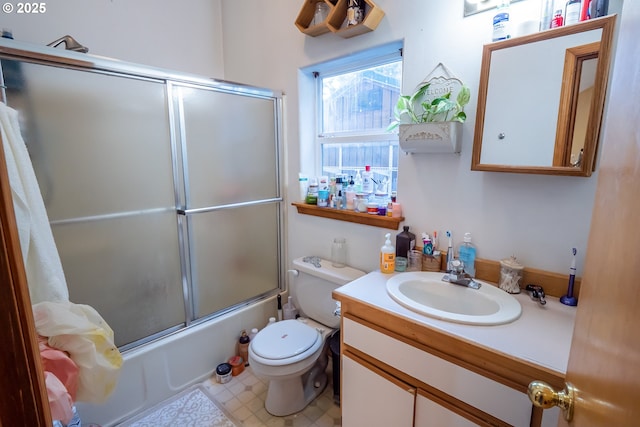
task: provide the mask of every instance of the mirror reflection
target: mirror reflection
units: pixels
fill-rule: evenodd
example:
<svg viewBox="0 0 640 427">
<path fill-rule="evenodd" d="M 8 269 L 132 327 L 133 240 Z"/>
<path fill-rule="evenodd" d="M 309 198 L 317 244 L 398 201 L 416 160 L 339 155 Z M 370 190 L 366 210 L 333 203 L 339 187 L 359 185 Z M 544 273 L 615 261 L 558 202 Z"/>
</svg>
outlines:
<svg viewBox="0 0 640 427">
<path fill-rule="evenodd" d="M 581 167 L 584 155 L 584 150 L 595 85 L 600 42 L 567 49 L 563 78 L 563 85 L 560 97 L 560 111 L 556 136 L 556 145 L 554 151 L 553 166 L 564 166 Z"/>
<path fill-rule="evenodd" d="M 609 16 L 573 25 L 486 45 L 483 52 L 477 116 L 471 169 L 488 171 L 589 176 L 593 169 L 607 82 L 611 40 L 615 16 Z"/>
</svg>

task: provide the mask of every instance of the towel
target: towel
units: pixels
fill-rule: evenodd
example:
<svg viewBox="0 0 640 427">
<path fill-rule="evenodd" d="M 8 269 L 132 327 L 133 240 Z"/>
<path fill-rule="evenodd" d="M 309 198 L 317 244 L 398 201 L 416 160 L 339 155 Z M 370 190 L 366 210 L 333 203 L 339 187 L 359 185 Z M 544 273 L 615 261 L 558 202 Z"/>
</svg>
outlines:
<svg viewBox="0 0 640 427">
<path fill-rule="evenodd" d="M 26 146 L 20 132 L 17 111 L 0 102 L 0 129 L 6 160 L 15 213 L 17 222 L 23 258 L 32 304 L 44 301 L 69 301 L 69 296 L 67 286 L 59 255 L 54 240 L 43 200 Z"/>
<path fill-rule="evenodd" d="M 38 334 L 44 337 L 48 337 L 48 344 L 52 347 L 67 352 L 79 371 L 78 383 L 76 397 L 78 401 L 94 403 L 104 403 L 115 388 L 123 362 L 122 356 L 114 343 L 114 335 L 113 331 L 106 322 L 92 306 L 67 302 L 43 302 L 33 305 L 35 327 Z"/>
</svg>

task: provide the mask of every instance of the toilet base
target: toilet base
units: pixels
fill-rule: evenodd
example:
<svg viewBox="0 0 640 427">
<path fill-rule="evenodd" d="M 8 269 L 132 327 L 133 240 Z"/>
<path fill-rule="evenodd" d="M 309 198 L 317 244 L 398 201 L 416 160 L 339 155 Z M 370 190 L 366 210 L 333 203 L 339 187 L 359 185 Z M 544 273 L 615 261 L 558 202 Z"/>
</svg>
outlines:
<svg viewBox="0 0 640 427">
<path fill-rule="evenodd" d="M 326 373 L 326 369 L 328 364 L 328 359 L 324 350 L 323 353 L 317 362 L 308 372 L 301 376 L 285 379 L 273 379 L 269 381 L 267 396 L 265 402 L 265 408 L 270 415 L 279 416 L 286 416 L 303 410 L 306 406 L 323 392 L 328 382 L 328 377 Z"/>
</svg>

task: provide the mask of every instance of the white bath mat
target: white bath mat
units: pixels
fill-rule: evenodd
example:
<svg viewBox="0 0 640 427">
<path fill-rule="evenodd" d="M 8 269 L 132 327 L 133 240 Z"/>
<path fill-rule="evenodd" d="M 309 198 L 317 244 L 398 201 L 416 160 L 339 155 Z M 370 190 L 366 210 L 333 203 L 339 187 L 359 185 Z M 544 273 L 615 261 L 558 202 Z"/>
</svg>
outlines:
<svg viewBox="0 0 640 427">
<path fill-rule="evenodd" d="M 216 405 L 206 393 L 201 389 L 201 385 L 194 388 L 188 389 L 177 395 L 168 401 L 161 404 L 127 422 L 120 425 L 122 427 L 174 427 L 178 426 L 183 427 L 237 427 Z"/>
</svg>

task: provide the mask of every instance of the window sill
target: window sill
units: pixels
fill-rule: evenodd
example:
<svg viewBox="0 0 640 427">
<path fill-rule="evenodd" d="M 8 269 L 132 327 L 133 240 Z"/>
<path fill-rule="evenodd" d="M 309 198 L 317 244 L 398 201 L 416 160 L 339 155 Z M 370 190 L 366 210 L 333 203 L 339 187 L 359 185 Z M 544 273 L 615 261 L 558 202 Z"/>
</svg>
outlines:
<svg viewBox="0 0 640 427">
<path fill-rule="evenodd" d="M 385 228 L 394 230 L 398 230 L 401 222 L 404 221 L 404 217 L 391 217 L 374 215 L 345 210 L 339 210 L 331 208 L 318 207 L 315 205 L 308 204 L 301 202 L 295 202 L 291 204 L 296 207 L 299 214 L 303 214 L 338 220 L 350 222 L 377 227 Z"/>
</svg>

